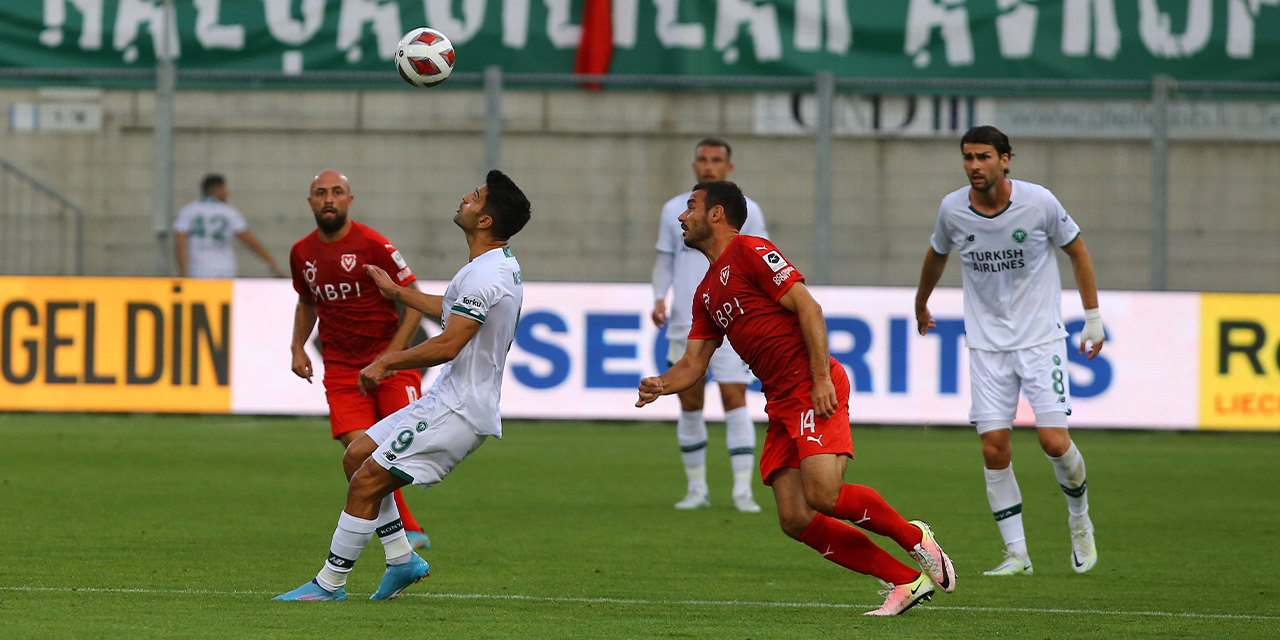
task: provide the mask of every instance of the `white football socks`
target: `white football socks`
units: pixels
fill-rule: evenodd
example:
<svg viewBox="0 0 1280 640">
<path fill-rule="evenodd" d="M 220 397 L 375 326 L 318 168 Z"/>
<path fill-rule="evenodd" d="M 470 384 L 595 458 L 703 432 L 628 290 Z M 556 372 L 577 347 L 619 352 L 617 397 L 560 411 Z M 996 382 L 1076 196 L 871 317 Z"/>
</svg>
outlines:
<svg viewBox="0 0 1280 640">
<path fill-rule="evenodd" d="M 697 489 L 704 493 L 708 492 L 706 481 L 706 451 L 708 435 L 706 425 L 701 411 L 681 411 L 677 424 L 677 436 L 688 481 L 688 487 L 690 491 Z"/>
<path fill-rule="evenodd" d="M 348 575 L 365 546 L 372 540 L 376 527 L 376 521 L 359 518 L 349 515 L 344 510 L 341 514 L 331 542 L 330 554 L 317 577 L 317 581 L 325 590 L 334 591 L 345 585 Z"/>
<path fill-rule="evenodd" d="M 734 492 L 736 493 L 743 487 L 749 488 L 751 484 L 751 478 L 754 465 L 754 449 L 756 441 L 756 435 L 754 425 L 749 415 L 748 409 L 744 406 L 725 413 L 726 429 L 726 439 L 734 481 Z"/>
<path fill-rule="evenodd" d="M 393 494 L 388 494 L 381 503 L 375 530 L 384 548 L 388 565 L 402 564 L 410 561 L 413 553 L 412 546 L 409 542 L 395 503 Z"/>
<path fill-rule="evenodd" d="M 1011 464 L 1007 468 L 998 470 L 984 469 L 988 499 L 1002 537 L 1009 552 L 1024 560 L 1028 559 L 1028 553 L 1022 519 L 1022 498 Z"/>
<path fill-rule="evenodd" d="M 1066 453 L 1057 458 L 1048 456 L 1053 465 L 1055 475 L 1063 490 L 1068 506 L 1069 513 L 1073 522 L 1088 518 L 1088 501 L 1085 462 L 1073 441 Z"/>
</svg>

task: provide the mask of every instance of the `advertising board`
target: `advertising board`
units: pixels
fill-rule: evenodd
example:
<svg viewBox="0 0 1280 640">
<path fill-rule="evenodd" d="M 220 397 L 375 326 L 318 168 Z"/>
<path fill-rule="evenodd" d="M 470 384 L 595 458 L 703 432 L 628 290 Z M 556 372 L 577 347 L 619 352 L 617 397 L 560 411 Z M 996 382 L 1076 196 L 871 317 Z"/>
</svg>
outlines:
<svg viewBox="0 0 1280 640">
<path fill-rule="evenodd" d="M 323 361 L 313 335 L 307 347 L 315 368 L 312 384 L 291 373 L 290 345 L 296 297 L 288 280 L 250 279 L 229 280 L 0 277 L 0 411 L 129 411 L 325 415 L 328 410 L 323 388 Z M 1186 293 L 1100 292 L 1108 340 L 1100 356 L 1090 361 L 1069 347 L 1068 370 L 1073 399 L 1072 427 L 1185 429 L 1206 428 L 1280 429 L 1280 297 Z M 652 290 L 647 284 L 526 283 L 521 319 L 507 362 L 502 398 L 504 417 L 542 419 L 675 420 L 680 408 L 671 397 L 640 410 L 634 407 L 639 379 L 666 370 L 667 337 L 649 320 Z M 961 291 L 939 288 L 930 302 L 938 327 L 922 338 L 915 331 L 913 288 L 812 287 L 825 312 L 831 352 L 848 370 L 852 386 L 851 421 L 864 424 L 963 425 L 968 421 L 968 351 L 965 345 Z M 1063 292 L 1063 312 L 1071 344 L 1084 324 L 1077 292 Z M 708 381 L 707 417 L 714 421 L 723 418 L 716 385 Z M 755 421 L 764 421 L 764 399 L 757 386 L 749 392 L 748 407 Z M 1034 418 L 1024 401 L 1015 422 L 1030 425 Z M 443 292 L 446 282 L 422 282 L 425 292 Z M 428 389 L 438 370 L 423 376 Z M 426 320 L 428 336 L 440 328 Z"/>
</svg>

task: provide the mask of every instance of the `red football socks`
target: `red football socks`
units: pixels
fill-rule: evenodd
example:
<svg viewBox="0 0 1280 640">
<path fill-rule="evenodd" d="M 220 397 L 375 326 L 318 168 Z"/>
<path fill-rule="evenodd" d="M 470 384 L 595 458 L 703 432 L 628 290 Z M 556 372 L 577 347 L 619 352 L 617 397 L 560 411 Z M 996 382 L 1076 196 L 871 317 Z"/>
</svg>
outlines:
<svg viewBox="0 0 1280 640">
<path fill-rule="evenodd" d="M 403 525 L 406 530 L 422 533 L 422 529 L 417 522 L 409 510 L 402 496 L 401 490 L 398 489 L 393 492 L 393 498 L 399 512 L 399 515 Z"/>
<path fill-rule="evenodd" d="M 846 484 L 841 489 L 833 516 L 846 520 L 866 530 L 891 538 L 905 550 L 911 551 L 923 539 L 921 530 L 908 522 L 873 489 L 866 486 Z"/>
<path fill-rule="evenodd" d="M 819 552 L 827 559 L 841 566 L 859 573 L 870 575 L 895 585 L 910 583 L 919 576 L 920 570 L 910 568 L 876 545 L 867 535 L 843 522 L 822 514 L 817 513 L 800 538 L 800 541 Z"/>
</svg>

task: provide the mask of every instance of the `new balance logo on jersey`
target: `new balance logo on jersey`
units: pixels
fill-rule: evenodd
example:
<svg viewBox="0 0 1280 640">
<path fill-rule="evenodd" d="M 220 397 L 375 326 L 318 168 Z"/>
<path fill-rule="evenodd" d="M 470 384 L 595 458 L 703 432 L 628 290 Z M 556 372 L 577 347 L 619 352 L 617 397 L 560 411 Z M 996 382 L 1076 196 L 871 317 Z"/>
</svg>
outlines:
<svg viewBox="0 0 1280 640">
<path fill-rule="evenodd" d="M 778 251 L 770 251 L 762 256 L 762 257 L 771 269 L 775 273 L 787 266 L 788 264 Z"/>
<path fill-rule="evenodd" d="M 354 270 L 359 260 L 355 254 L 343 254 L 340 259 L 340 264 L 345 271 L 350 272 Z"/>
<path fill-rule="evenodd" d="M 730 273 L 730 266 L 725 266 L 720 273 L 720 280 L 723 285 L 727 285 L 729 279 Z"/>
<path fill-rule="evenodd" d="M 812 436 L 807 436 L 806 440 L 816 442 L 819 444 L 820 447 L 826 446 L 822 443 L 822 439 L 826 434 L 821 434 L 816 437 Z"/>
</svg>

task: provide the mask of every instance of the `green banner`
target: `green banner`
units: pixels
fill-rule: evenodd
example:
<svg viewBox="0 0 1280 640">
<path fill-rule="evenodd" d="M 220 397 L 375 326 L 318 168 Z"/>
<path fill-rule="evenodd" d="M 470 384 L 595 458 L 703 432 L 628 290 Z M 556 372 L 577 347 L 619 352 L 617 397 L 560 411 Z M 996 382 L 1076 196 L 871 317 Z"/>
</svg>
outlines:
<svg viewBox="0 0 1280 640">
<path fill-rule="evenodd" d="M 612 0 L 613 73 L 656 74 L 805 75 L 828 69 L 841 76 L 987 78 L 1147 79 L 1159 72 L 1184 80 L 1280 81 L 1280 0 L 634 0 Z M 176 10 L 167 27 L 179 43 L 175 55 L 179 68 L 274 71 L 389 71 L 396 42 L 406 30 L 425 25 L 444 31 L 456 44 L 458 71 L 479 71 L 491 63 L 516 72 L 571 72 L 584 0 L 174 0 Z M 104 69 L 151 68 L 154 64 L 154 45 L 165 27 L 163 0 L 4 0 L 0 9 L 0 67 Z"/>
</svg>

